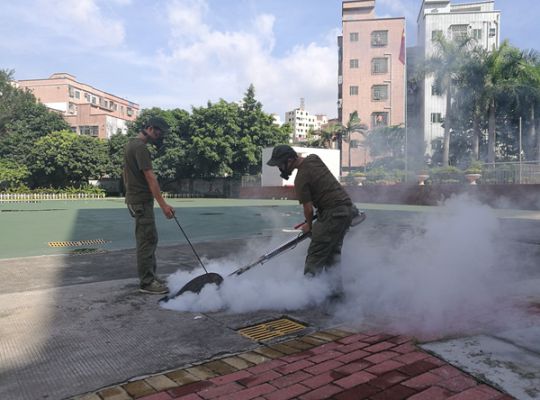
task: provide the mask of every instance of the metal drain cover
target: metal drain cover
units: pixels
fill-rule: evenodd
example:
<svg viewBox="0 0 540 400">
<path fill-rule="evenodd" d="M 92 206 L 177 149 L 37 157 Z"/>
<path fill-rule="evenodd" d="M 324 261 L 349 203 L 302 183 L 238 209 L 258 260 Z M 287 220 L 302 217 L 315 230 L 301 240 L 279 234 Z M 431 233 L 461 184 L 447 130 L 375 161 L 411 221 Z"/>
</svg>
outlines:
<svg viewBox="0 0 540 400">
<path fill-rule="evenodd" d="M 244 328 L 237 330 L 241 335 L 255 341 L 263 341 L 282 336 L 302 330 L 307 327 L 306 326 L 286 318 L 283 318 L 274 320 Z"/>
<path fill-rule="evenodd" d="M 70 241 L 52 242 L 48 242 L 48 246 L 51 247 L 72 247 L 83 246 L 99 244 L 104 244 L 110 242 L 103 239 L 96 239 L 92 240 Z"/>
</svg>

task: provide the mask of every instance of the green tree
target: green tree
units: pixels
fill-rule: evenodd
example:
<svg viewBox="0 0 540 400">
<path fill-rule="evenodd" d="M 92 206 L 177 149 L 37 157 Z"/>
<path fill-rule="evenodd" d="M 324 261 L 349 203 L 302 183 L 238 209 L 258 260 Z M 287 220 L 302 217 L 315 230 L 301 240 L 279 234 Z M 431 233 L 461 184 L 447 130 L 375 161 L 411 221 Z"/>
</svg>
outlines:
<svg viewBox="0 0 540 400">
<path fill-rule="evenodd" d="M 348 167 L 349 173 L 351 170 L 351 147 L 355 147 L 356 143 L 352 137 L 353 133 L 359 133 L 365 137 L 368 127 L 362 123 L 357 111 L 350 114 L 349 119 L 346 125 L 342 125 L 339 131 L 339 138 L 340 156 L 342 153 L 342 141 L 344 140 L 348 145 Z M 340 168 L 342 163 L 340 158 Z"/>
<path fill-rule="evenodd" d="M 328 149 L 332 148 L 334 143 L 338 140 L 340 132 L 342 126 L 338 123 L 330 123 L 317 130 L 310 130 L 307 135 L 308 139 L 304 144 L 309 147 L 324 148 Z"/>
<path fill-rule="evenodd" d="M 123 159 L 124 152 L 124 148 L 126 144 L 129 139 L 127 135 L 120 133 L 116 133 L 110 137 L 107 143 L 109 160 L 109 164 L 106 173 L 112 178 L 118 179 L 122 177 L 124 160 Z"/>
<path fill-rule="evenodd" d="M 208 103 L 207 107 L 193 108 L 190 130 L 190 142 L 187 146 L 186 151 L 187 159 L 191 166 L 191 177 L 200 178 L 207 178 L 229 176 L 233 173 L 232 167 L 235 143 L 240 132 L 239 119 L 239 105 L 221 100 L 217 104 Z"/>
<path fill-rule="evenodd" d="M 443 35 L 439 34 L 434 40 L 435 48 L 434 54 L 426 60 L 425 69 L 426 74 L 434 76 L 434 86 L 438 92 L 445 94 L 446 102 L 446 114 L 444 120 L 443 153 L 442 163 L 443 167 L 447 167 L 449 163 L 450 134 L 452 127 L 452 100 L 454 95 L 455 89 L 458 84 L 463 67 L 469 48 L 471 41 L 470 37 L 459 38 L 454 40 L 447 40 Z"/>
<path fill-rule="evenodd" d="M 33 94 L 28 91 L 17 88 L 12 85 L 13 71 L 0 71 L 0 157 L 12 159 L 21 164 L 28 165 L 27 158 L 31 151 L 34 141 L 54 131 L 69 129 L 68 125 L 59 114 L 48 109 L 42 104 L 37 102 Z"/>
<path fill-rule="evenodd" d="M 375 129 L 368 133 L 366 137 L 365 144 L 369 149 L 370 155 L 374 157 L 383 156 L 389 156 L 396 159 L 403 159 L 405 154 L 405 129 L 404 125 L 395 125 L 386 127 Z"/>
<path fill-rule="evenodd" d="M 0 190 L 12 189 L 23 185 L 25 181 L 30 174 L 27 167 L 23 165 L 18 164 L 13 161 L 5 159 L 0 159 Z"/>
<path fill-rule="evenodd" d="M 104 141 L 86 136 L 81 136 L 69 131 L 61 131 L 52 133 L 37 140 L 29 156 L 31 163 L 30 170 L 32 183 L 34 187 L 52 186 L 57 188 L 69 186 L 80 186 L 87 183 L 90 178 L 98 178 L 104 174 L 109 164 L 108 149 L 108 144 Z"/>
<path fill-rule="evenodd" d="M 239 118 L 238 122 L 239 130 L 237 138 L 234 143 L 233 148 L 233 156 L 231 166 L 233 173 L 237 175 L 250 174 L 256 174 L 261 172 L 262 148 L 288 142 L 290 131 L 290 127 L 287 125 L 280 127 L 275 124 L 272 115 L 265 113 L 260 102 L 255 99 L 255 87 L 251 84 L 248 88 L 243 98 L 242 103 L 239 109 Z"/>
<path fill-rule="evenodd" d="M 499 105 L 510 102 L 514 99 L 517 99 L 522 88 L 521 73 L 523 59 L 519 50 L 511 46 L 507 40 L 498 49 L 489 54 L 487 61 L 487 71 L 484 92 L 485 104 L 487 104 L 488 126 L 487 161 L 494 164 L 496 157 L 496 141 L 497 143 L 496 130 L 497 112 Z"/>
</svg>

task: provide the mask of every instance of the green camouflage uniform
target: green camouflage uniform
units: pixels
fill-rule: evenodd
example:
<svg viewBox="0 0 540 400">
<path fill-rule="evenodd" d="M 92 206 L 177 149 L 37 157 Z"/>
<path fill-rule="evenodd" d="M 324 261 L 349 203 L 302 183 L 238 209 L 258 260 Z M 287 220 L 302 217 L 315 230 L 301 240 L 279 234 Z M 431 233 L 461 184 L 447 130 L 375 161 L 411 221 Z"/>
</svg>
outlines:
<svg viewBox="0 0 540 400">
<path fill-rule="evenodd" d="M 304 273 L 314 275 L 320 273 L 324 268 L 331 267 L 339 262 L 344 237 L 350 226 L 352 219 L 359 213 L 350 198 L 341 185 L 318 156 L 312 154 L 305 158 L 298 169 L 294 184 L 297 197 L 301 205 L 311 201 L 317 210 L 317 219 L 313 224 L 311 241 L 306 258 Z"/>
<path fill-rule="evenodd" d="M 141 287 L 148 286 L 152 281 L 157 280 L 155 251 L 157 247 L 158 237 L 155 221 L 154 210 L 154 200 L 143 171 L 152 169 L 152 164 L 150 154 L 146 145 L 141 139 L 133 138 L 126 144 L 124 154 L 124 177 L 126 188 L 126 197 L 125 201 L 130 213 L 135 219 L 135 232 L 137 252 L 137 268 Z"/>
</svg>

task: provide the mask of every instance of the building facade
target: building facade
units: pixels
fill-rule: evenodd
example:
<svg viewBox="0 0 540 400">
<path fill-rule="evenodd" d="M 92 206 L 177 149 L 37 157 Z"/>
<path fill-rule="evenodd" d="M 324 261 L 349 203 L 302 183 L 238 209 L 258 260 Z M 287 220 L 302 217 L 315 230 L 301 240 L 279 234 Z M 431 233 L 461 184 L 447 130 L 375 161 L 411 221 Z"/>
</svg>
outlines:
<svg viewBox="0 0 540 400">
<path fill-rule="evenodd" d="M 438 35 L 442 35 L 448 40 L 456 39 L 467 35 L 475 40 L 477 44 L 490 51 L 497 49 L 500 43 L 500 11 L 495 10 L 494 0 L 455 4 L 452 4 L 450 0 L 423 0 L 417 21 L 418 27 L 418 41 L 417 50 L 421 61 L 429 59 L 436 51 L 434 40 Z M 419 135 L 424 138 L 425 154 L 432 155 L 431 140 L 444 137 L 444 129 L 442 125 L 446 112 L 446 104 L 444 94 L 437 93 L 433 86 L 434 78 L 427 75 L 420 84 L 418 94 L 421 98 Z"/>
<path fill-rule="evenodd" d="M 305 110 L 302 102 L 300 107 L 285 113 L 285 123 L 289 124 L 292 128 L 292 133 L 291 142 L 294 143 L 303 142 L 307 140 L 309 132 L 316 131 L 328 123 L 328 119 L 327 116 L 322 114 L 314 115 Z"/>
<path fill-rule="evenodd" d="M 352 113 L 356 111 L 362 123 L 370 130 L 387 126 L 405 124 L 405 52 L 405 17 L 377 18 L 375 14 L 375 0 L 343 0 L 342 5 L 342 35 L 338 39 L 339 56 L 338 61 L 338 118 L 343 125 L 347 124 Z M 362 145 L 364 138 L 362 134 L 356 133 L 351 138 L 352 147 L 349 153 L 349 144 L 346 140 L 342 144 L 342 165 L 354 167 L 364 166 L 370 159 L 368 152 Z M 350 163 L 348 157 L 350 152 L 351 158 Z"/>
<path fill-rule="evenodd" d="M 87 84 L 78 82 L 74 76 L 66 73 L 55 73 L 48 78 L 42 79 L 21 80 L 17 82 L 19 87 L 29 89 L 39 101 L 49 108 L 61 113 L 73 131 L 79 134 L 106 139 L 110 138 L 114 134 L 120 132 L 125 134 L 127 130 L 127 122 L 135 120 L 139 114 L 140 108 L 138 104 L 95 88 Z"/>
</svg>

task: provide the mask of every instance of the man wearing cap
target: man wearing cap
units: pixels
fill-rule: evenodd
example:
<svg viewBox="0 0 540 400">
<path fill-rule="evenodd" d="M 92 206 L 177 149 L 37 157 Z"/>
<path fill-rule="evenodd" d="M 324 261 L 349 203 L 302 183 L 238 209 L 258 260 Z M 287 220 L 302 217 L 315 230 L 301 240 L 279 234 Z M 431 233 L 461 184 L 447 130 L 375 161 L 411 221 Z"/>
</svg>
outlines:
<svg viewBox="0 0 540 400">
<path fill-rule="evenodd" d="M 163 199 L 158 182 L 152 168 L 152 163 L 147 143 L 158 145 L 170 127 L 162 117 L 153 117 L 148 120 L 139 134 L 128 142 L 124 149 L 124 180 L 126 187 L 126 195 L 125 199 L 129 212 L 135 220 L 135 232 L 137 251 L 137 266 L 140 283 L 140 292 L 154 294 L 164 294 L 168 292 L 166 285 L 158 277 L 156 271 L 156 262 L 155 253 L 158 241 L 154 212 L 154 199 L 157 201 L 164 215 L 169 219 L 174 217 L 174 209 Z"/>
<path fill-rule="evenodd" d="M 302 204 L 306 223 L 302 227 L 303 232 L 312 232 L 311 242 L 306 256 L 304 274 L 313 276 L 318 274 L 326 268 L 331 267 L 339 262 L 344 237 L 353 219 L 358 213 L 349 196 L 321 159 L 314 153 L 302 159 L 289 145 L 278 145 L 273 150 L 271 158 L 266 164 L 270 166 L 277 166 L 281 172 L 280 176 L 285 179 L 289 178 L 293 171 L 297 168 L 297 173 L 294 183 L 295 192 L 298 200 Z M 317 221 L 313 223 L 314 209 L 317 209 Z"/>
</svg>

